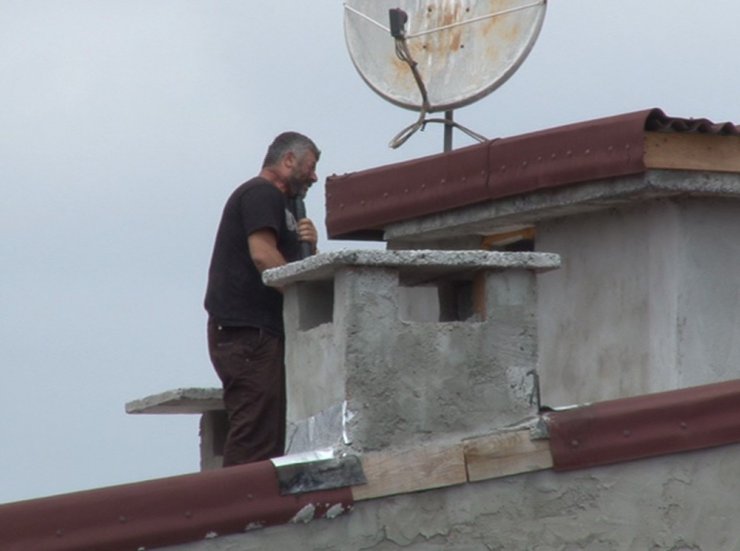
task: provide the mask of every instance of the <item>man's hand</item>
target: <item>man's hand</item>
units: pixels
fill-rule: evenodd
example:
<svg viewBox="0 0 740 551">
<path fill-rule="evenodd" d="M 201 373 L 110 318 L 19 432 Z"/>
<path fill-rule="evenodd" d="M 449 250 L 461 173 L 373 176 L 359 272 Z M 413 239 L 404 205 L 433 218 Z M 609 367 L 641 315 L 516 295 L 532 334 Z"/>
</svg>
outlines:
<svg viewBox="0 0 740 551">
<path fill-rule="evenodd" d="M 297 228 L 299 240 L 310 244 L 311 248 L 312 254 L 316 254 L 317 249 L 318 233 L 312 221 L 307 218 L 303 218 L 297 222 Z"/>
</svg>

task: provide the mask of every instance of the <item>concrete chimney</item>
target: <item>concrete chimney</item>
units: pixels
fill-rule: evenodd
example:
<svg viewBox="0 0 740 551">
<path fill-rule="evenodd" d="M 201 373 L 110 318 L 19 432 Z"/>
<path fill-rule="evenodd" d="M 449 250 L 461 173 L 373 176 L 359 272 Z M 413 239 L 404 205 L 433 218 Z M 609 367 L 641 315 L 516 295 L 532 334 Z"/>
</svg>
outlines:
<svg viewBox="0 0 740 551">
<path fill-rule="evenodd" d="M 263 279 L 269 284 L 284 287 L 289 435 L 288 453 L 345 446 L 359 452 L 485 433 L 537 414 L 536 272 L 557 268 L 559 256 L 542 253 L 495 253 L 480 251 L 345 251 L 321 255 L 266 272 Z"/>
</svg>

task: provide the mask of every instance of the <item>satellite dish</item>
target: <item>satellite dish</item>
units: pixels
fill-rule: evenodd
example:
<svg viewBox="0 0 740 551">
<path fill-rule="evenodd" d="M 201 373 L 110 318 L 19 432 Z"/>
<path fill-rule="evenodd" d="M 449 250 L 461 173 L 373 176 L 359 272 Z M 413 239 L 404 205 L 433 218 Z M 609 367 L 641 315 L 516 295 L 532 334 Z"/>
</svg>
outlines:
<svg viewBox="0 0 740 551">
<path fill-rule="evenodd" d="M 502 84 L 517 70 L 532 48 L 539 34 L 546 12 L 546 0 L 377 0 L 347 0 L 345 4 L 344 23 L 346 43 L 353 63 L 363 79 L 380 96 L 400 107 L 425 112 L 448 111 L 470 104 L 488 95 Z M 397 51 L 399 43 L 399 21 L 392 12 L 402 13 L 401 39 L 412 61 L 400 59 Z M 419 78 L 426 90 L 420 89 Z M 410 68 L 414 64 L 417 75 Z"/>
</svg>

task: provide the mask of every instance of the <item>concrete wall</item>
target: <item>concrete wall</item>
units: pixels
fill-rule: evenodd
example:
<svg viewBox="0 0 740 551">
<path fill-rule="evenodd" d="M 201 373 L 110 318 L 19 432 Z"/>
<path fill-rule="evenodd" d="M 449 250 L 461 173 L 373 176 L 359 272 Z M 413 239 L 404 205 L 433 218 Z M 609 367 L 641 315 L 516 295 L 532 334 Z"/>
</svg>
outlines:
<svg viewBox="0 0 740 551">
<path fill-rule="evenodd" d="M 692 197 L 656 200 L 543 222 L 538 226 L 537 250 L 558 252 L 563 258 L 562 269 L 540 276 L 538 316 L 540 337 L 542 402 L 554 406 L 595 401 L 704 384 L 735 378 L 740 356 L 740 283 L 734 275 L 740 268 L 740 202 L 730 200 Z"/>
<path fill-rule="evenodd" d="M 525 227 L 536 227 L 536 250 L 561 254 L 563 269 L 543 275 L 538 282 L 538 314 L 542 403 L 559 406 L 604 400 L 733 379 L 740 356 L 738 313 L 740 305 L 740 287 L 733 275 L 740 266 L 740 242 L 736 238 L 740 225 L 740 174 L 683 170 L 650 170 L 643 174 L 548 189 L 470 206 L 390 225 L 384 234 L 392 246 L 432 247 L 440 238 L 454 239 L 495 234 Z"/>
<path fill-rule="evenodd" d="M 740 445 L 719 448 L 563 474 L 547 471 L 420 493 L 356 503 L 353 512 L 335 519 L 269 528 L 244 534 L 213 539 L 177 547 L 178 551 L 254 551 L 268 549 L 345 550 L 492 551 L 712 551 L 740 549 L 740 499 Z"/>
</svg>

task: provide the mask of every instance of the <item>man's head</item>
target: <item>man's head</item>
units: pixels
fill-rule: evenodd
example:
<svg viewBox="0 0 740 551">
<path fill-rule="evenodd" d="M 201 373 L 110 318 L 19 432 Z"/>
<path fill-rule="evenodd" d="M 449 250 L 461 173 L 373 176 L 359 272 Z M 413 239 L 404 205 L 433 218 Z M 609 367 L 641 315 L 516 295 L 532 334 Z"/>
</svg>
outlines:
<svg viewBox="0 0 740 551">
<path fill-rule="evenodd" d="M 313 141 L 307 137 L 297 132 L 284 132 L 277 136 L 269 147 L 263 163 L 263 169 L 269 170 L 280 177 L 286 188 L 286 192 L 289 196 L 304 195 L 308 188 L 317 180 L 315 169 L 321 153 Z"/>
</svg>

